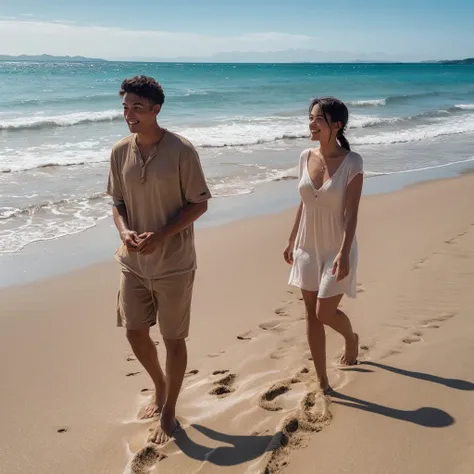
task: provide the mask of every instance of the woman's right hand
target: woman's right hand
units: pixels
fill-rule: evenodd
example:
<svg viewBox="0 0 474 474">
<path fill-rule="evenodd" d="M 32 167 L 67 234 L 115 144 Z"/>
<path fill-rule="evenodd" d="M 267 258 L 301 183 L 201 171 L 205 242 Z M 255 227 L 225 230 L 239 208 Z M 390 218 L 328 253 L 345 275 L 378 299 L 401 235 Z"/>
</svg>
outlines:
<svg viewBox="0 0 474 474">
<path fill-rule="evenodd" d="M 293 264 L 293 255 L 294 243 L 292 242 L 290 242 L 284 251 L 283 255 L 286 262 L 291 265 Z"/>
</svg>

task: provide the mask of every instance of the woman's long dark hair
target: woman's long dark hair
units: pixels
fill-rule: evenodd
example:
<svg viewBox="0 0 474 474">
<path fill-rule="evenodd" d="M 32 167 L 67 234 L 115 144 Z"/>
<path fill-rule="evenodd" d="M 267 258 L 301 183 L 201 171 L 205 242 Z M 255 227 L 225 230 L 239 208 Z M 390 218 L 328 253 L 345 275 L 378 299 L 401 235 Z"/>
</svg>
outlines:
<svg viewBox="0 0 474 474">
<path fill-rule="evenodd" d="M 330 125 L 328 117 L 329 116 L 332 122 L 340 122 L 343 124 L 337 133 L 337 140 L 342 147 L 350 151 L 351 149 L 348 141 L 344 134 L 349 118 L 349 113 L 345 104 L 338 99 L 331 97 L 324 97 L 322 98 L 317 98 L 312 101 L 308 111 L 310 115 L 315 105 L 319 105 L 320 110 L 328 126 Z"/>
</svg>

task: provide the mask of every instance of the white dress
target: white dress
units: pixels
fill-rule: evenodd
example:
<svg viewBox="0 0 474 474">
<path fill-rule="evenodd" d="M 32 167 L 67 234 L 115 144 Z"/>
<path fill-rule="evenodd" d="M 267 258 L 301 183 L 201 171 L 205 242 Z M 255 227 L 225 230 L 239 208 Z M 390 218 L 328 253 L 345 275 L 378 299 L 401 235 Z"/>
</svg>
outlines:
<svg viewBox="0 0 474 474">
<path fill-rule="evenodd" d="M 308 149 L 301 152 L 299 167 L 299 183 L 298 188 L 302 202 L 302 214 L 295 242 L 293 257 L 294 262 L 290 273 L 289 284 L 308 291 L 318 291 L 318 298 L 326 298 L 338 295 L 344 294 L 352 298 L 356 298 L 357 242 L 355 236 L 350 251 L 350 271 L 347 277 L 338 282 L 332 272 L 334 260 L 341 248 L 344 232 L 344 218 L 345 202 L 347 186 L 357 174 L 363 173 L 363 162 L 360 155 L 352 151 L 348 153 L 334 174 L 317 189 L 311 180 L 308 170 L 308 160 L 312 149 Z"/>
</svg>

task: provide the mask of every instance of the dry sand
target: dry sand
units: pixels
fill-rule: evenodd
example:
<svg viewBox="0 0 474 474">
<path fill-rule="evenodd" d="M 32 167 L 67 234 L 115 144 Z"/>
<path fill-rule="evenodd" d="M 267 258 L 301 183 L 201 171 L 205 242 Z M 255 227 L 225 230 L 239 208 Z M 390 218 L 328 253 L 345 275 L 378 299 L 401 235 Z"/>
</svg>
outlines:
<svg viewBox="0 0 474 474">
<path fill-rule="evenodd" d="M 0 292 L 0 338 L 2 373 L 0 404 L 0 472 L 5 473 L 218 473 L 349 473 L 354 474 L 471 473 L 474 465 L 474 220 L 474 175 L 427 183 L 390 194 L 363 198 L 358 233 L 360 253 L 358 300 L 343 300 L 343 304 L 361 338 L 361 365 L 345 369 L 336 364 L 343 345 L 339 336 L 327 330 L 330 381 L 337 393 L 327 399 L 317 391 L 305 335 L 304 313 L 299 294 L 286 286 L 289 269 L 281 257 L 295 212 L 256 218 L 198 232 L 199 271 L 197 277 L 189 352 L 188 371 L 179 404 L 179 418 L 184 428 L 169 445 L 158 448 L 146 442 L 157 421 L 137 421 L 136 414 L 150 396 L 150 382 L 128 348 L 122 329 L 114 328 L 118 266 L 112 261 L 69 274 Z M 160 355 L 165 357 L 158 331 L 154 331 Z"/>
</svg>

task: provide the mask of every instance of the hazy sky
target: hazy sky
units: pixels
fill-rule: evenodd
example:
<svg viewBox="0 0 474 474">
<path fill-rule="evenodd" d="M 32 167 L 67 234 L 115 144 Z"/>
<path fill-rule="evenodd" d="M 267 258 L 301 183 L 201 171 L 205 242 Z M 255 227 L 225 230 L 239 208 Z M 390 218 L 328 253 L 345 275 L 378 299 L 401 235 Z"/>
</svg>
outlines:
<svg viewBox="0 0 474 474">
<path fill-rule="evenodd" d="M 395 59 L 399 60 L 457 58 L 474 56 L 474 0 L 453 0 L 440 2 L 436 0 L 241 0 L 237 1 L 221 0 L 144 0 L 122 3 L 117 0 L 50 0 L 41 3 L 36 0 L 0 1 L 0 54 L 28 54 L 83 55 L 110 59 L 198 57 L 209 56 L 218 52 L 264 52 L 298 49 L 340 53 L 335 58 L 369 55 L 375 59 Z M 320 57 L 328 59 L 327 54 Z"/>
</svg>

